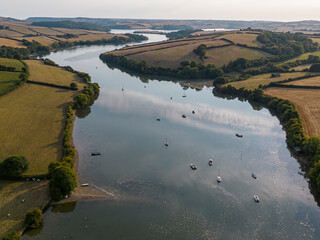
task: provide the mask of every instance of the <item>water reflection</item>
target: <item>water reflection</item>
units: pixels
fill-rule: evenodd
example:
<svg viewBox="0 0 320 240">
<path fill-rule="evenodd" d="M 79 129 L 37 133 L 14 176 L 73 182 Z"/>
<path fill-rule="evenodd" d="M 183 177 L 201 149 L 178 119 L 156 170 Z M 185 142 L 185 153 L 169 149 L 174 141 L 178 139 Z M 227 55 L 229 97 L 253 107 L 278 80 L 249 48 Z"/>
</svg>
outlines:
<svg viewBox="0 0 320 240">
<path fill-rule="evenodd" d="M 235 134 L 234 130 L 230 129 L 230 125 L 237 129 L 242 129 L 247 134 L 259 135 L 266 136 L 270 135 L 279 136 L 279 132 L 273 129 L 279 125 L 278 120 L 274 118 L 272 119 L 262 116 L 252 115 L 249 113 L 244 115 L 240 110 L 239 112 L 212 106 L 204 103 L 185 103 L 171 99 L 165 99 L 152 95 L 131 90 L 126 90 L 121 94 L 115 90 L 102 89 L 102 93 L 106 96 L 97 104 L 106 106 L 113 111 L 132 113 L 147 116 L 157 117 L 201 129 L 211 131 L 216 133 Z M 184 114 L 188 117 L 182 121 L 181 117 Z M 191 113 L 195 110 L 195 114 Z M 158 115 L 155 114 L 157 110 Z"/>
</svg>

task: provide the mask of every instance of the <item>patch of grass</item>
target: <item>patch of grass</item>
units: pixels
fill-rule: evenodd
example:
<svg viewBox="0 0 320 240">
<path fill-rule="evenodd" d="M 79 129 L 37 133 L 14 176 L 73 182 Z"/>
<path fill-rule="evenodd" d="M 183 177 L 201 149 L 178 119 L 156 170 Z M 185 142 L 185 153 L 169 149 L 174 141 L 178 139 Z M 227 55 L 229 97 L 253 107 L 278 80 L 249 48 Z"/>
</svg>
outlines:
<svg viewBox="0 0 320 240">
<path fill-rule="evenodd" d="M 37 33 L 48 35 L 60 35 L 61 33 L 62 32 L 56 31 L 55 30 L 45 27 L 39 27 L 29 26 L 29 28 L 33 31 Z"/>
<path fill-rule="evenodd" d="M 42 61 L 36 60 L 27 60 L 25 61 L 29 67 L 30 75 L 29 79 L 33 81 L 49 83 L 52 83 L 56 85 L 65 86 L 69 86 L 72 82 L 77 84 L 79 88 L 79 90 L 82 90 L 85 85 L 81 80 L 81 79 L 74 74 L 70 72 L 64 70 L 58 67 L 43 64 Z"/>
<path fill-rule="evenodd" d="M 0 83 L 4 82 L 13 81 L 19 81 L 19 77 L 20 73 L 18 72 L 14 72 L 0 71 Z"/>
<path fill-rule="evenodd" d="M 20 40 L 24 39 L 29 41 L 32 42 L 33 40 L 36 41 L 45 46 L 49 46 L 53 43 L 57 41 L 50 38 L 43 36 L 37 36 L 35 37 L 29 37 L 15 38 Z"/>
<path fill-rule="evenodd" d="M 249 46 L 255 47 L 259 47 L 263 45 L 256 40 L 256 39 L 258 36 L 258 34 L 249 34 L 241 33 L 243 34 L 237 33 L 233 33 L 231 34 L 227 34 L 217 38 L 224 38 L 229 40 L 235 43 L 236 44 L 245 44 Z"/>
<path fill-rule="evenodd" d="M 5 95 L 0 98 L 0 130 L 1 134 L 0 143 L 1 147 L 0 156 L 1 161 L 11 155 L 23 155 L 30 161 L 30 168 L 25 175 L 39 175 L 47 173 L 47 168 L 49 163 L 55 160 L 60 160 L 62 148 L 62 131 L 64 124 L 64 109 L 68 104 L 72 102 L 73 97 L 79 92 L 31 84 L 24 84 L 24 85 Z"/>
<path fill-rule="evenodd" d="M 18 231 L 22 229 L 25 216 L 26 212 L 30 211 L 37 207 L 42 208 L 46 206 L 50 200 L 50 197 L 48 187 L 48 183 L 45 181 L 41 181 L 40 183 L 32 181 L 26 181 L 20 182 L 5 180 L 0 180 L 0 210 L 0 238 L 7 232 L 16 230 Z M 24 202 L 21 200 L 24 199 Z"/>
<path fill-rule="evenodd" d="M 17 37 L 22 37 L 23 35 L 23 34 L 13 31 L 6 29 L 1 29 L 0 32 L 0 36 L 3 37 L 14 37 L 12 38 Z"/>
<path fill-rule="evenodd" d="M 1 37 L 0 40 L 0 46 L 4 46 L 3 45 L 5 46 L 17 48 L 25 48 L 27 47 L 23 45 L 22 42 L 21 42 L 14 40 Z"/>
<path fill-rule="evenodd" d="M 212 49 L 207 50 L 206 53 L 207 58 L 205 60 L 205 64 L 209 64 L 210 63 L 220 67 L 224 65 L 226 65 L 231 61 L 233 61 L 239 58 L 244 58 L 248 60 L 258 59 L 258 58 L 271 56 L 270 54 L 260 51 L 241 47 L 237 46 L 227 46 L 229 47 L 225 47 Z"/>
<path fill-rule="evenodd" d="M 2 58 L 0 58 L 0 65 L 3 65 L 7 67 L 16 67 L 14 68 L 18 71 L 21 71 L 24 66 L 22 62 L 18 60 L 14 59 Z M 1 76 L 0 78 L 1 80 Z"/>
<path fill-rule="evenodd" d="M 266 94 L 277 97 L 290 100 L 295 105 L 302 120 L 304 131 L 308 137 L 313 136 L 320 136 L 320 90 L 312 89 L 307 89 L 285 88 L 269 88 L 265 90 Z"/>
<path fill-rule="evenodd" d="M 238 81 L 229 83 L 226 85 L 230 85 L 236 88 L 241 88 L 243 87 L 247 89 L 252 90 L 259 87 L 260 84 L 265 85 L 267 85 L 271 83 L 272 82 L 276 82 L 285 80 L 291 78 L 295 78 L 303 76 L 310 74 L 311 73 L 305 72 L 295 72 L 293 73 L 281 73 L 280 77 L 271 78 L 271 73 L 264 74 L 253 76 L 243 81 Z"/>
</svg>

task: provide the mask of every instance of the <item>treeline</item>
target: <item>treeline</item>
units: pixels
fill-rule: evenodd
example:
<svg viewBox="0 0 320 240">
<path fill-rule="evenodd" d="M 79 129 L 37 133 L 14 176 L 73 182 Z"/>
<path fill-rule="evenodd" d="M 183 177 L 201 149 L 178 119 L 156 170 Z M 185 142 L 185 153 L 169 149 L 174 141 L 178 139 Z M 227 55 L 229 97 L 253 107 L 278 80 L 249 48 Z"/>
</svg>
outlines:
<svg viewBox="0 0 320 240">
<path fill-rule="evenodd" d="M 211 64 L 205 65 L 198 63 L 194 61 L 190 62 L 191 61 L 183 61 L 178 69 L 174 69 L 166 68 L 158 66 L 158 67 L 149 66 L 146 61 L 138 62 L 132 59 L 130 59 L 126 56 L 118 56 L 111 54 L 101 54 L 100 59 L 104 62 L 113 66 L 120 67 L 134 71 L 142 74 L 146 74 L 164 76 L 169 76 L 179 78 L 187 79 L 191 78 L 198 79 L 202 79 L 206 78 L 213 79 L 223 75 L 223 72 L 221 68 L 218 68 Z"/>
<path fill-rule="evenodd" d="M 267 95 L 263 93 L 262 89 L 248 90 L 244 88 L 237 89 L 229 85 L 225 87 L 221 87 L 221 85 L 217 85 L 213 91 L 222 94 L 226 94 L 230 95 L 244 98 L 250 101 L 254 101 L 259 102 L 266 106 L 271 110 L 276 113 L 282 125 L 286 132 L 287 143 L 290 148 L 298 147 L 303 150 L 303 154 L 307 157 L 310 167 L 310 175 L 311 179 L 315 181 L 319 192 L 320 190 L 320 137 L 306 137 L 304 133 L 300 117 L 294 105 L 289 101 Z"/>
<path fill-rule="evenodd" d="M 171 32 L 166 34 L 166 38 L 167 36 L 170 40 L 184 38 L 193 36 L 192 35 L 192 33 L 200 31 L 204 31 L 200 29 L 184 29 L 186 30 L 182 30 L 175 32 Z"/>
<path fill-rule="evenodd" d="M 284 56 L 288 58 L 300 55 L 303 53 L 308 52 L 316 51 L 318 48 L 318 43 L 314 42 L 309 38 L 301 33 L 291 33 L 289 32 L 285 33 L 266 31 L 264 31 L 258 34 L 257 40 L 265 45 L 262 47 L 263 51 L 269 52 L 270 54 Z"/>
<path fill-rule="evenodd" d="M 84 87 L 82 93 L 74 97 L 74 101 L 73 104 L 66 107 L 66 116 L 64 133 L 63 142 L 63 152 L 61 161 L 54 161 L 49 164 L 48 169 L 49 175 L 51 179 L 49 184 L 50 190 L 51 195 L 54 200 L 59 200 L 66 196 L 70 195 L 71 193 L 77 185 L 77 179 L 75 171 L 73 169 L 75 153 L 76 150 L 72 144 L 72 124 L 74 116 L 73 115 L 73 110 L 76 110 L 84 108 L 88 106 L 96 99 L 99 94 L 99 85 L 96 83 L 90 83 Z M 82 76 L 87 79 L 86 73 L 78 73 Z M 71 67 L 67 67 L 71 72 L 71 69 L 75 72 Z"/>
<path fill-rule="evenodd" d="M 45 21 L 41 22 L 34 22 L 30 25 L 36 26 L 49 27 L 58 28 L 77 29 L 91 30 L 98 31 L 109 32 L 110 30 L 108 27 L 101 25 L 90 23 L 84 22 L 64 21 Z"/>
<path fill-rule="evenodd" d="M 121 45 L 133 42 L 139 42 L 143 41 L 148 40 L 148 38 L 142 35 L 132 34 L 124 34 L 128 37 L 114 36 L 113 38 L 109 39 L 103 39 L 91 41 L 76 41 L 72 42 L 68 41 L 61 41 L 55 42 L 50 46 L 56 50 L 75 46 L 92 45 L 101 45 L 108 44 Z"/>
<path fill-rule="evenodd" d="M 80 36 L 79 35 L 67 33 L 67 34 L 60 35 L 56 35 L 56 37 L 68 39 L 72 38 L 76 38 Z"/>
</svg>

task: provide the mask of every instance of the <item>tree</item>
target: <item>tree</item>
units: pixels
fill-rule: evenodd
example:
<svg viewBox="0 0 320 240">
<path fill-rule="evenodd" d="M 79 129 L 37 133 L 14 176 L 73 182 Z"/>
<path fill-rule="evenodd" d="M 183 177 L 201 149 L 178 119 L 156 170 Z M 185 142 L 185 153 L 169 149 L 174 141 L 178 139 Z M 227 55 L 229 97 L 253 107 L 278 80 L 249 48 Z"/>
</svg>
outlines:
<svg viewBox="0 0 320 240">
<path fill-rule="evenodd" d="M 0 165 L 0 175 L 4 176 L 5 177 L 14 178 L 21 177 L 23 173 L 24 173 L 28 170 L 29 166 L 29 162 L 27 160 L 24 156 L 17 155 L 13 155 L 5 159 Z"/>
<path fill-rule="evenodd" d="M 42 217 L 43 215 L 42 210 L 38 209 L 40 208 L 36 208 L 32 211 L 29 211 L 26 216 L 25 221 L 26 226 L 30 228 L 37 228 L 41 225 L 42 221 Z"/>
<path fill-rule="evenodd" d="M 308 156 L 312 156 L 312 155 L 316 154 L 317 151 L 320 151 L 320 137 L 312 136 L 304 141 L 303 145 L 303 149 L 304 153 Z"/>
<path fill-rule="evenodd" d="M 20 240 L 21 238 L 21 236 L 15 231 L 11 232 L 10 232 L 3 236 L 2 239 L 3 240 Z"/>
<path fill-rule="evenodd" d="M 78 85 L 75 83 L 71 83 L 70 86 L 73 90 L 78 90 Z"/>
<path fill-rule="evenodd" d="M 320 63 L 316 63 L 312 65 L 309 70 L 311 72 L 320 72 Z"/>
<path fill-rule="evenodd" d="M 50 187 L 50 191 L 53 199 L 55 200 L 59 200 L 63 197 L 67 195 L 70 195 L 71 191 L 73 191 L 77 184 L 76 174 L 73 169 L 70 168 L 65 166 L 62 166 L 55 168 L 52 174 L 52 177 L 49 185 Z"/>
</svg>

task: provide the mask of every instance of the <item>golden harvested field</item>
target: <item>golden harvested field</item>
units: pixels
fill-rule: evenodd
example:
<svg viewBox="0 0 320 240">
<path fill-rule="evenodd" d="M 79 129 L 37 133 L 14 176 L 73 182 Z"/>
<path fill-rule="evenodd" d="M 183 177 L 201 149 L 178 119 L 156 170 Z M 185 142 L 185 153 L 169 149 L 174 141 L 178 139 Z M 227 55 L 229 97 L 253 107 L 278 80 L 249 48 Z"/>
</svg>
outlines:
<svg viewBox="0 0 320 240">
<path fill-rule="evenodd" d="M 62 137 L 64 122 L 64 109 L 67 104 L 72 102 L 73 98 L 78 92 L 33 84 L 24 84 L 24 85 L 5 95 L 1 96 L 0 101 L 0 130 L 1 134 L 0 143 L 1 148 L 0 155 L 1 161 L 11 155 L 24 155 L 30 163 L 30 169 L 26 172 L 26 176 L 46 174 L 49 163 L 56 160 L 60 160 L 62 148 Z"/>
<path fill-rule="evenodd" d="M 240 34 L 238 33 L 235 33 L 231 34 L 227 34 L 217 38 L 224 38 L 229 40 L 235 43 L 236 44 L 245 44 L 249 46 L 256 47 L 260 47 L 262 44 L 259 43 L 256 39 L 258 35 L 259 34 L 248 34 L 244 33 Z"/>
<path fill-rule="evenodd" d="M 101 34 L 93 34 L 83 35 L 79 35 L 79 37 L 66 39 L 62 38 L 55 37 L 57 38 L 55 39 L 59 39 L 63 41 L 68 41 L 72 42 L 79 41 L 92 41 L 104 39 L 110 39 L 114 37 L 115 36 L 123 37 L 127 38 L 127 36 L 123 35 L 117 35 L 105 33 Z"/>
<path fill-rule="evenodd" d="M 32 210 L 37 207 L 42 208 L 46 206 L 49 202 L 50 198 L 47 181 L 42 181 L 39 183 L 35 181 L 20 181 L 20 182 L 5 180 L 0 180 L 0 210 L 0 239 L 7 232 L 16 230 L 18 231 L 22 229 L 25 216 L 27 212 Z M 21 199 L 25 199 L 24 203 Z"/>
<path fill-rule="evenodd" d="M 74 29 L 58 28 L 52 28 L 52 29 L 60 32 L 64 32 L 60 34 L 66 33 L 73 34 L 88 34 L 88 31 L 80 29 Z M 101 33 L 100 31 L 99 33 Z"/>
<path fill-rule="evenodd" d="M 72 82 L 76 83 L 79 87 L 79 90 L 82 90 L 85 85 L 81 80 L 80 78 L 76 76 L 76 74 L 66 71 L 58 67 L 46 65 L 41 62 L 43 61 L 35 60 L 27 60 L 25 61 L 29 67 L 30 75 L 29 79 L 33 81 L 49 83 L 52 83 L 56 85 L 67 86 L 69 86 Z"/>
<path fill-rule="evenodd" d="M 29 41 L 33 41 L 33 40 L 38 42 L 43 45 L 48 46 L 49 46 L 53 43 L 57 41 L 55 40 L 54 39 L 43 36 L 37 36 L 35 37 L 29 37 L 15 38 L 19 40 L 20 40 L 24 39 Z"/>
<path fill-rule="evenodd" d="M 14 68 L 18 71 L 21 71 L 24 66 L 22 62 L 18 60 L 14 59 L 2 58 L 0 58 L 0 65 L 6 66 L 9 67 L 16 67 Z"/>
<path fill-rule="evenodd" d="M 266 94 L 284 99 L 287 99 L 294 103 L 297 109 L 302 120 L 304 130 L 307 136 L 320 136 L 320 90 L 312 89 L 306 89 L 284 88 L 269 88 L 265 90 Z"/>
<path fill-rule="evenodd" d="M 17 41 L 13 40 L 0 37 L 0 46 L 4 46 L 3 45 L 10 47 L 19 48 L 25 48 L 27 47 L 23 45 L 22 42 Z"/>
<path fill-rule="evenodd" d="M 294 72 L 292 73 L 281 73 L 280 77 L 271 78 L 271 74 L 270 73 L 253 76 L 243 81 L 238 81 L 229 83 L 226 85 L 230 85 L 236 88 L 240 88 L 244 87 L 244 88 L 252 90 L 253 89 L 258 88 L 260 84 L 265 85 L 267 85 L 272 82 L 276 82 L 285 80 L 290 78 L 294 78 L 304 76 L 309 74 L 311 73 L 305 72 Z"/>
<path fill-rule="evenodd" d="M 205 64 L 207 64 L 211 63 L 215 65 L 220 67 L 226 64 L 239 58 L 245 58 L 249 60 L 257 59 L 262 57 L 266 57 L 270 56 L 270 54 L 260 51 L 241 47 L 237 46 L 228 46 L 228 47 L 209 49 L 206 52 L 206 56 L 209 57 L 204 60 Z"/>
<path fill-rule="evenodd" d="M 185 60 L 190 60 L 190 61 L 194 60 L 200 62 L 200 57 L 193 53 L 193 50 L 201 44 L 206 44 L 208 47 L 213 46 L 218 46 L 225 45 L 227 42 L 218 40 L 219 41 L 213 41 L 191 42 L 190 44 L 186 44 L 183 42 L 175 42 L 165 45 L 151 46 L 147 48 L 134 49 L 137 53 L 139 50 L 143 52 L 137 54 L 129 55 L 129 57 L 138 61 L 146 60 L 149 65 L 156 66 L 160 66 L 164 67 L 175 68 L 179 67 L 181 62 Z M 130 54 L 131 50 L 126 50 L 126 52 Z M 209 52 L 209 50 L 206 51 Z"/>
<path fill-rule="evenodd" d="M 309 69 L 312 64 L 305 64 L 307 65 L 302 65 L 295 67 L 289 69 L 292 70 L 292 69 L 296 71 L 301 71 L 307 68 Z"/>
<path fill-rule="evenodd" d="M 28 28 L 29 27 L 23 26 L 10 26 L 10 30 L 11 29 L 15 31 L 19 32 L 23 34 L 35 34 L 37 33 L 33 31 Z"/>
<path fill-rule="evenodd" d="M 216 46 L 222 46 L 230 43 L 212 36 L 202 36 L 200 37 L 195 37 L 186 39 L 172 40 L 164 42 L 139 45 L 137 46 L 128 47 L 112 52 L 115 55 L 126 55 L 130 58 L 134 59 L 138 61 L 146 60 L 149 65 L 154 66 L 159 66 L 172 68 L 176 68 L 180 66 L 181 61 L 186 60 L 201 62 L 199 56 L 193 53 L 193 50 L 201 44 L 205 44 L 209 47 Z M 270 54 L 257 50 L 236 46 L 226 46 L 226 47 L 207 49 L 206 52 L 206 57 L 204 61 L 205 64 L 213 64 L 220 67 L 230 62 L 242 57 L 250 60 L 270 56 Z M 257 36 L 252 34 L 233 34 L 236 35 L 244 35 Z"/>
<path fill-rule="evenodd" d="M 1 29 L 0 32 L 0 37 L 12 37 L 12 38 L 17 37 L 21 37 L 24 35 L 20 33 L 19 33 L 9 30 L 5 29 Z"/>
<path fill-rule="evenodd" d="M 29 26 L 30 29 L 38 33 L 48 35 L 60 35 L 64 33 L 62 33 L 46 27 L 39 27 L 33 26 Z"/>
<path fill-rule="evenodd" d="M 304 86 L 315 86 L 320 87 L 320 76 L 316 76 L 314 77 L 308 78 L 294 81 L 285 83 L 282 84 L 287 85 Z M 320 105 L 320 102 L 319 103 Z"/>
<path fill-rule="evenodd" d="M 313 42 L 317 42 L 320 46 L 320 38 L 311 38 Z"/>
</svg>

